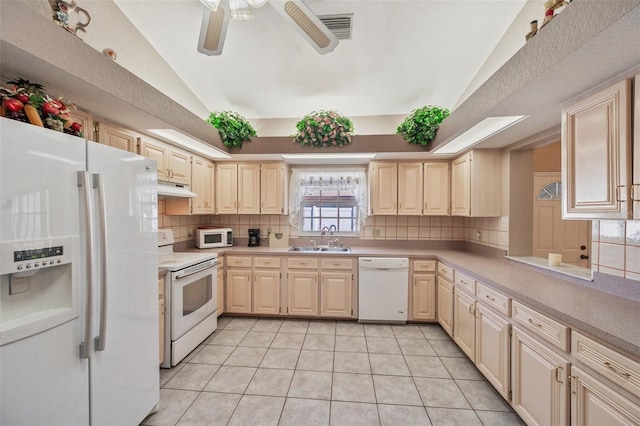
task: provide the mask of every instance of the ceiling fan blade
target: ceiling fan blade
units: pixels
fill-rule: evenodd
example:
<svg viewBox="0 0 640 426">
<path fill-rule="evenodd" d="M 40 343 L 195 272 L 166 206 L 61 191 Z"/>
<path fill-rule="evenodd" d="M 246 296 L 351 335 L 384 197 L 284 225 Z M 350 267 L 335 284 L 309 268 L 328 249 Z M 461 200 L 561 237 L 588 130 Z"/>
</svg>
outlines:
<svg viewBox="0 0 640 426">
<path fill-rule="evenodd" d="M 223 49 L 228 25 L 230 18 L 229 10 L 223 5 L 219 5 L 215 12 L 204 6 L 203 15 L 198 45 L 198 51 L 209 56 L 221 54 Z"/>
<path fill-rule="evenodd" d="M 321 54 L 325 54 L 334 50 L 338 43 L 338 39 L 314 13 L 300 0 L 271 0 L 270 3 L 281 15 L 291 22 L 299 33 Z"/>
</svg>

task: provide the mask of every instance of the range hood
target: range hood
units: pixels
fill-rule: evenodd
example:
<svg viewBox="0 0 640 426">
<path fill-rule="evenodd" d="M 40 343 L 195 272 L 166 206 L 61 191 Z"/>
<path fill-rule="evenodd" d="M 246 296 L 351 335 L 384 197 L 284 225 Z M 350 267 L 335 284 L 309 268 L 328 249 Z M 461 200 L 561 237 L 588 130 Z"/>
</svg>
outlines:
<svg viewBox="0 0 640 426">
<path fill-rule="evenodd" d="M 177 184 L 169 182 L 158 181 L 158 195 L 161 196 L 176 198 L 193 198 L 198 195 L 190 191 L 188 185 Z"/>
</svg>

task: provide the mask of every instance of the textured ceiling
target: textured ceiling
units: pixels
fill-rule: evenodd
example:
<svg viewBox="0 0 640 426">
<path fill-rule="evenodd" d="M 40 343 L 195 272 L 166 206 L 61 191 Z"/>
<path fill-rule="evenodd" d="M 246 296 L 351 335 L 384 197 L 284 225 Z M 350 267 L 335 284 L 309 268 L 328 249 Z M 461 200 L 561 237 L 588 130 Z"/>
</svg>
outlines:
<svg viewBox="0 0 640 426">
<path fill-rule="evenodd" d="M 405 114 L 422 105 L 435 104 L 450 108 L 454 106 L 523 6 L 524 0 L 500 0 L 344 1 L 304 1 L 317 14 L 353 13 L 353 40 L 342 40 L 333 52 L 321 56 L 269 5 L 254 10 L 255 20 L 230 22 L 222 55 L 209 57 L 198 53 L 196 49 L 203 7 L 198 0 L 163 1 L 145 0 L 116 0 L 116 4 L 209 110 L 234 110 L 250 119 L 266 119 L 300 117 L 315 109 L 335 109 L 349 116 L 373 116 Z"/>
</svg>

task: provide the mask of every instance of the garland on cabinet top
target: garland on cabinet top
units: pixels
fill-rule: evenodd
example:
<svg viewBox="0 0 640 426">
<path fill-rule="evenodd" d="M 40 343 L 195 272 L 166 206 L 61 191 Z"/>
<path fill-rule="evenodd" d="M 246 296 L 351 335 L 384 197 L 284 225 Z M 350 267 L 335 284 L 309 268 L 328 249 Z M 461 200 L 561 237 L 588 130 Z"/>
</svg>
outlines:
<svg viewBox="0 0 640 426">
<path fill-rule="evenodd" d="M 294 139 L 294 143 L 298 143 L 303 146 L 318 147 L 341 147 L 351 143 L 352 135 L 354 129 L 352 121 L 338 112 L 330 110 L 329 111 L 319 110 L 310 113 L 304 116 L 296 125 L 297 133 L 293 135 Z"/>
<path fill-rule="evenodd" d="M 435 138 L 436 132 L 443 120 L 449 116 L 450 112 L 448 109 L 437 106 L 428 105 L 414 110 L 398 127 L 396 132 L 404 137 L 403 139 L 412 144 L 417 144 L 426 145 Z"/>
<path fill-rule="evenodd" d="M 235 112 L 229 111 L 217 111 L 211 113 L 206 121 L 217 129 L 221 137 L 222 142 L 228 147 L 236 147 L 241 150 L 243 142 L 250 142 L 252 137 L 257 137 L 256 131 L 247 119 Z"/>
<path fill-rule="evenodd" d="M 42 85 L 22 78 L 17 79 L 6 82 L 12 86 L 10 88 L 0 87 L 0 95 L 2 99 L 2 105 L 0 109 L 0 116 L 74 135 L 82 137 L 83 133 L 82 125 L 72 119 L 70 110 L 76 108 L 75 104 L 65 100 L 61 97 L 54 99 L 47 95 Z"/>
</svg>

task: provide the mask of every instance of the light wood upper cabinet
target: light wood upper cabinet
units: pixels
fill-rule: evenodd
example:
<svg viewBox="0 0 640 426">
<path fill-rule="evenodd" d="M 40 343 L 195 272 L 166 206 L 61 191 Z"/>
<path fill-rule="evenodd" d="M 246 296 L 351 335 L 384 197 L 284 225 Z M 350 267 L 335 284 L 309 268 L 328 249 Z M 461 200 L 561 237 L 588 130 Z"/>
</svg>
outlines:
<svg viewBox="0 0 640 426">
<path fill-rule="evenodd" d="M 288 213 L 288 166 L 284 163 L 261 163 L 260 182 L 261 214 L 273 214 L 280 215 Z"/>
<path fill-rule="evenodd" d="M 135 153 L 137 153 L 137 138 L 135 134 L 127 129 L 107 124 L 101 122 L 96 124 L 97 130 L 97 143 L 104 144 L 119 149 Z"/>
<path fill-rule="evenodd" d="M 219 163 L 217 166 L 216 185 L 216 213 L 221 214 L 260 214 L 260 164 L 246 163 L 239 164 L 231 163 Z"/>
<path fill-rule="evenodd" d="M 632 155 L 631 146 L 631 80 L 625 80 L 573 104 L 562 110 L 562 179 L 564 187 L 562 194 L 563 208 L 563 218 L 600 219 L 625 219 L 631 217 L 631 179 L 632 175 L 631 166 Z"/>
<path fill-rule="evenodd" d="M 369 162 L 369 189 L 370 195 L 369 197 L 370 215 L 397 215 L 398 177 L 398 163 L 373 162 Z"/>
<path fill-rule="evenodd" d="M 206 159 L 194 156 L 192 164 L 192 180 L 191 191 L 197 194 L 196 198 L 191 199 L 191 214 L 211 214 L 215 213 L 214 188 L 214 181 L 215 177 L 214 170 L 214 163 Z"/>
<path fill-rule="evenodd" d="M 398 163 L 398 189 L 397 193 L 398 199 L 398 204 L 397 215 L 422 215 L 423 179 L 423 163 Z"/>
<path fill-rule="evenodd" d="M 500 217 L 502 200 L 501 195 L 501 172 L 502 166 L 500 150 L 474 150 L 452 161 L 451 168 L 451 215 L 456 216 L 485 217 Z"/>
<path fill-rule="evenodd" d="M 145 136 L 140 140 L 140 154 L 157 162 L 157 175 L 159 181 L 167 181 L 187 185 L 191 185 L 191 154 L 173 146 Z"/>
<path fill-rule="evenodd" d="M 82 129 L 83 137 L 88 140 L 92 141 L 96 141 L 96 136 L 94 126 L 93 116 L 86 112 L 75 109 L 70 109 L 70 115 L 74 122 L 76 122 L 82 125 Z"/>
<path fill-rule="evenodd" d="M 424 163 L 423 206 L 423 215 L 445 216 L 450 214 L 450 167 L 449 163 L 444 162 Z"/>
</svg>

